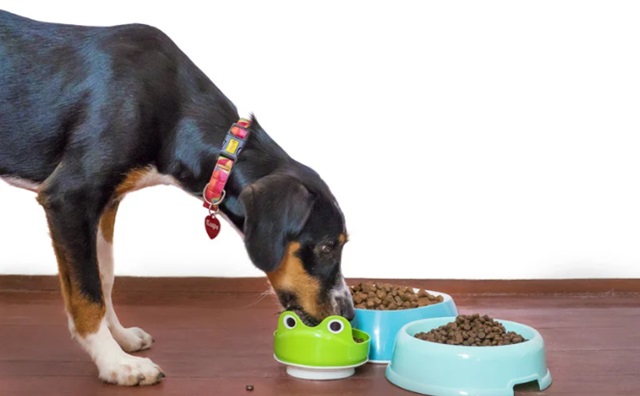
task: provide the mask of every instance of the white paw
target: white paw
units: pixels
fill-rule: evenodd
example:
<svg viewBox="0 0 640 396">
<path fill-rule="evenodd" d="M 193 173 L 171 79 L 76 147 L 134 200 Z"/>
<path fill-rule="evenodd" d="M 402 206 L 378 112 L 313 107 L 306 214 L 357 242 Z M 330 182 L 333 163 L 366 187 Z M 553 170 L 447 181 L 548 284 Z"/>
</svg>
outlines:
<svg viewBox="0 0 640 396">
<path fill-rule="evenodd" d="M 122 353 L 119 357 L 106 361 L 98 361 L 99 378 L 106 382 L 125 386 L 148 385 L 158 383 L 165 375 L 161 369 L 148 358 L 137 357 Z"/>
<path fill-rule="evenodd" d="M 123 350 L 127 352 L 133 352 L 148 349 L 150 348 L 154 341 L 150 334 L 137 327 L 126 328 L 120 327 L 121 328 L 112 330 L 112 335 Z"/>
</svg>

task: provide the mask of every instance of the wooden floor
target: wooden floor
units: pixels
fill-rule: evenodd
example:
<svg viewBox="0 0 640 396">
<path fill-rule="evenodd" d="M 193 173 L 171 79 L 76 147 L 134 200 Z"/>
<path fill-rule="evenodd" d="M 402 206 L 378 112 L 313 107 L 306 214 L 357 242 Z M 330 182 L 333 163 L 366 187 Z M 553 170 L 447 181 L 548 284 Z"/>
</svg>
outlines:
<svg viewBox="0 0 640 396">
<path fill-rule="evenodd" d="M 92 362 L 70 339 L 59 293 L 46 282 L 0 282 L 0 395 L 77 395 L 81 396 L 120 395 L 279 395 L 399 395 L 412 394 L 390 384 L 384 377 L 384 366 L 368 364 L 358 369 L 353 377 L 339 381 L 315 382 L 290 378 L 272 356 L 272 336 L 279 309 L 273 297 L 250 291 L 252 287 L 229 286 L 229 281 L 215 280 L 210 287 L 144 287 L 144 280 L 122 282 L 114 294 L 118 314 L 125 325 L 141 327 L 153 335 L 156 341 L 151 350 L 138 354 L 151 358 L 163 368 L 167 376 L 161 384 L 149 387 L 123 388 L 101 383 Z M 531 387 L 516 391 L 517 395 L 640 395 L 640 294 L 626 292 L 594 294 L 555 294 L 453 295 L 461 313 L 483 313 L 493 317 L 525 323 L 539 329 L 546 343 L 548 364 L 553 378 L 552 386 L 542 393 Z M 253 385 L 254 391 L 246 391 L 245 385 Z"/>
</svg>

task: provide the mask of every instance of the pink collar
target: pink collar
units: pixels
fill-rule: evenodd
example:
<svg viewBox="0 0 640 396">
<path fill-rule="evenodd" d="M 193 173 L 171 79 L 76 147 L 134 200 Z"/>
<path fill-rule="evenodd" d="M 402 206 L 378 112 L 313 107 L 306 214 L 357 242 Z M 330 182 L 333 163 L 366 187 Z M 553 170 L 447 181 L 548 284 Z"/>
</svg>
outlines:
<svg viewBox="0 0 640 396">
<path fill-rule="evenodd" d="M 209 214 L 205 219 L 205 228 L 208 234 L 211 239 L 215 238 L 219 232 L 220 228 L 220 224 L 216 216 L 220 204 L 223 200 L 225 196 L 225 186 L 227 182 L 233 166 L 244 146 L 248 137 L 251 121 L 242 118 L 232 125 L 227 134 L 220 154 L 215 165 L 209 182 L 205 187 L 203 191 L 203 206 L 209 210 Z"/>
</svg>

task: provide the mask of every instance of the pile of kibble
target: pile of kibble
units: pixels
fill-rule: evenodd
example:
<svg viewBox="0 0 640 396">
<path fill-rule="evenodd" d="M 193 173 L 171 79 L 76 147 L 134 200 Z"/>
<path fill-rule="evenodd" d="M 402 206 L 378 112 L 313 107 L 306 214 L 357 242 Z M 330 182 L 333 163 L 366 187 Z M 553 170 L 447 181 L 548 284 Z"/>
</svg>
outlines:
<svg viewBox="0 0 640 396">
<path fill-rule="evenodd" d="M 496 346 L 516 344 L 526 341 L 523 336 L 512 331 L 507 332 L 502 324 L 485 315 L 474 314 L 472 315 L 461 315 L 457 316 L 455 321 L 451 322 L 427 332 L 420 332 L 414 336 L 419 339 L 443 344 L 469 346 Z"/>
<path fill-rule="evenodd" d="M 386 283 L 377 284 L 366 282 L 362 282 L 350 287 L 355 308 L 375 310 L 398 310 L 422 307 L 442 302 L 443 298 L 441 295 L 435 296 L 422 289 L 417 292 L 411 287 L 395 285 Z"/>
</svg>

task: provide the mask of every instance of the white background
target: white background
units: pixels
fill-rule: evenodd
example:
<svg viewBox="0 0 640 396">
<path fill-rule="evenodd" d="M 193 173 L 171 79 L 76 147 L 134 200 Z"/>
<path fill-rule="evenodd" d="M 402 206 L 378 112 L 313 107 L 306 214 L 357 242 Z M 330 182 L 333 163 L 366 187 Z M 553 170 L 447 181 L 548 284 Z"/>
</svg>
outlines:
<svg viewBox="0 0 640 396">
<path fill-rule="evenodd" d="M 0 0 L 0 8 L 36 19 L 79 24 L 109 25 L 133 22 L 149 23 L 165 31 L 245 114 L 254 111 L 264 128 L 295 158 L 317 170 L 329 184 L 344 210 L 351 239 L 344 252 L 343 265 L 347 277 L 502 279 L 531 278 L 640 277 L 640 9 L 637 2 L 613 1 L 470 1 L 466 2 L 356 1 L 265 1 L 95 2 Z M 218 240 L 208 241 L 201 224 L 206 213 L 199 201 L 172 187 L 156 187 L 129 195 L 122 205 L 116 225 L 116 270 L 117 274 L 163 276 L 260 276 L 248 260 L 240 236 L 226 223 Z M 54 274 L 56 270 L 43 212 L 34 200 L 35 194 L 0 184 L 0 273 Z"/>
</svg>

